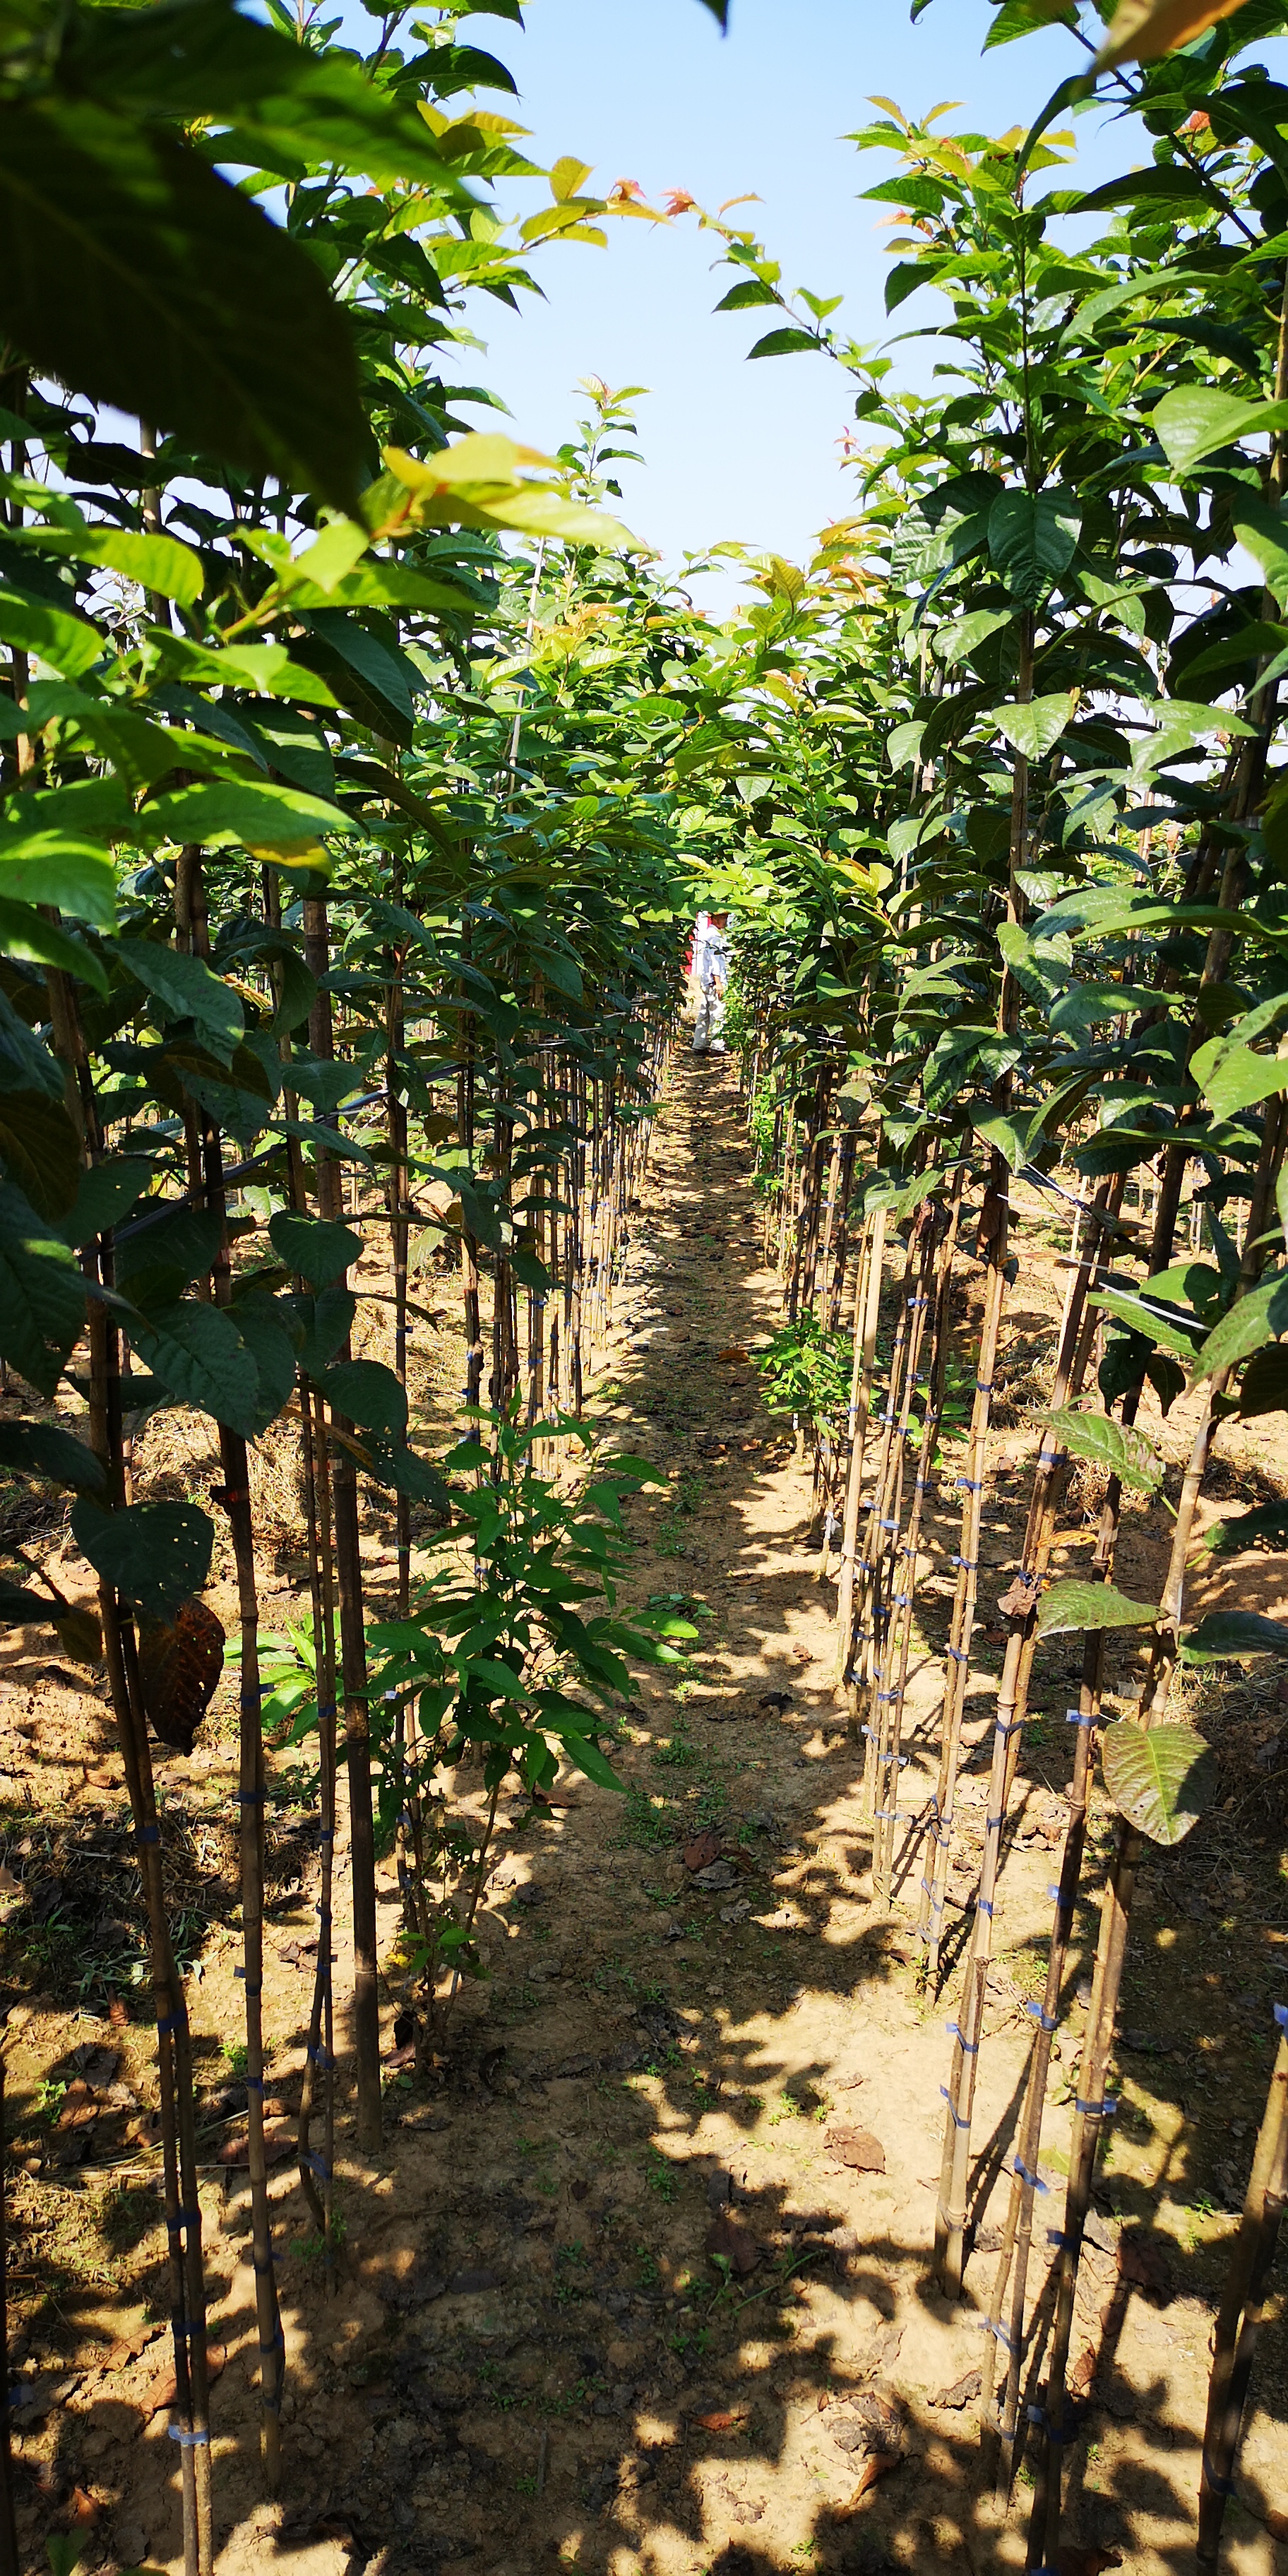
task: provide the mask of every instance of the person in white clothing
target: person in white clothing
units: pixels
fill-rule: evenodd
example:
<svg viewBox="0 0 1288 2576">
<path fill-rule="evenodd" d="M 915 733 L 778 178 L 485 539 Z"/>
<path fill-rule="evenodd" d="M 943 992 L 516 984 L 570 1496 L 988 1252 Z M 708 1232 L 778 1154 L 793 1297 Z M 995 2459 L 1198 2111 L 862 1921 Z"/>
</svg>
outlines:
<svg viewBox="0 0 1288 2576">
<path fill-rule="evenodd" d="M 692 1052 L 723 1054 L 726 1048 L 721 1034 L 724 1018 L 724 998 L 728 980 L 730 952 L 726 935 L 727 913 L 698 915 L 692 950 L 692 976 L 697 989 L 697 1012 L 692 1043 Z"/>
</svg>

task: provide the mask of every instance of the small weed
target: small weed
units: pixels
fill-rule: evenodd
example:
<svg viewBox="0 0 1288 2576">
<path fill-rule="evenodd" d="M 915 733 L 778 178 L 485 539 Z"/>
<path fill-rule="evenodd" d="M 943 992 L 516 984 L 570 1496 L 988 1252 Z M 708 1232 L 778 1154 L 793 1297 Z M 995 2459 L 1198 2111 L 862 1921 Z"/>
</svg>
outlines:
<svg viewBox="0 0 1288 2576">
<path fill-rule="evenodd" d="M 656 2149 L 649 2148 L 646 2176 L 649 2187 L 668 2205 L 674 2201 L 678 2186 L 678 2178 L 674 2167 L 670 2161 Z"/>
<path fill-rule="evenodd" d="M 618 1846 L 632 1845 L 654 1851 L 669 1847 L 674 1839 L 674 1827 L 666 1800 L 651 1796 L 635 1783 L 627 1787 L 622 1829 L 617 1839 Z"/>
<path fill-rule="evenodd" d="M 690 1739 L 685 1725 L 677 1724 L 670 1736 L 657 1744 L 654 1749 L 652 1759 L 655 1765 L 661 1767 L 686 1767 L 697 1761 L 698 1754 Z"/>
<path fill-rule="evenodd" d="M 661 2273 L 657 2258 L 647 2246 L 640 2244 L 635 2249 L 638 2268 L 636 2277 L 638 2285 L 645 2290 L 653 2290 L 661 2287 Z"/>
<path fill-rule="evenodd" d="M 245 2041 L 224 2042 L 222 2049 L 223 2058 L 230 2074 L 235 2079 L 243 2079 L 247 2073 L 248 2063 L 248 2050 Z"/>
</svg>

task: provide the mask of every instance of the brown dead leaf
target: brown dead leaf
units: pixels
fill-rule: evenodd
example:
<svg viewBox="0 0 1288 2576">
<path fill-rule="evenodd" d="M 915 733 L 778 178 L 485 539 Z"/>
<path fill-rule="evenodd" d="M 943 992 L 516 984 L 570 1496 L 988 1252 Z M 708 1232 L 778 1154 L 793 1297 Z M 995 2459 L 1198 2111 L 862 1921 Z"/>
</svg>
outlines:
<svg viewBox="0 0 1288 2576">
<path fill-rule="evenodd" d="M 225 1632 L 218 1618 L 201 1599 L 192 1598 L 180 1604 L 172 1621 L 142 1620 L 138 1642 L 139 1678 L 146 1714 L 157 1738 L 186 1754 L 191 1754 L 195 1732 L 218 1684 L 223 1669 Z"/>
<path fill-rule="evenodd" d="M 706 2432 L 718 2434 L 736 2431 L 750 2420 L 750 2409 L 721 2410 L 700 2415 L 694 2418 L 695 2425 Z"/>
<path fill-rule="evenodd" d="M 1272 2538 L 1282 2541 L 1288 2540 L 1288 2512 L 1270 2506 L 1259 2516 L 1265 2528 Z"/>
<path fill-rule="evenodd" d="M 125 2368 L 165 2331 L 163 2327 L 143 2324 L 129 2337 L 121 2337 L 109 2348 L 100 2365 L 104 2371 L 115 2372 Z"/>
<path fill-rule="evenodd" d="M 831 2127 L 825 2134 L 825 2144 L 838 2161 L 856 2171 L 883 2174 L 886 2169 L 885 2150 L 873 2132 L 850 2127 Z"/>
<path fill-rule="evenodd" d="M 886 2475 L 899 2466 L 899 2454 L 870 2453 L 864 2461 L 857 2483 L 846 2504 L 839 2509 L 843 2515 L 853 2512 L 867 2493 Z"/>
<path fill-rule="evenodd" d="M 281 2121 L 266 2124 L 264 2134 L 265 2161 L 268 2165 L 281 2161 L 295 2151 L 297 2144 L 297 2133 L 294 2121 Z M 222 2165 L 243 2166 L 249 2162 L 249 2135 L 242 2135 L 225 2141 L 217 2152 L 216 2161 Z"/>
<path fill-rule="evenodd" d="M 177 2399 L 177 2385 L 173 2362 L 149 2382 L 136 2401 L 148 2420 L 157 2413 L 174 2406 Z M 222 2373 L 226 2364 L 226 2346 L 211 2343 L 207 2348 L 207 2377 L 211 2385 Z"/>
<path fill-rule="evenodd" d="M 1040 1586 L 1040 1579 L 1037 1575 L 1020 1570 L 1015 1575 L 1006 1592 L 997 1599 L 996 1607 L 1001 1616 L 1018 1619 L 1025 1617 L 1036 1600 Z"/>
<path fill-rule="evenodd" d="M 709 2258 L 718 2257 L 727 2262 L 735 2275 L 746 2278 L 759 2264 L 762 2249 L 746 2227 L 723 2211 L 714 2219 L 704 2238 L 704 2249 Z"/>
<path fill-rule="evenodd" d="M 1076 2398 L 1085 2399 L 1095 2382 L 1097 2367 L 1097 2356 L 1094 2346 L 1086 2345 L 1070 2372 L 1068 2383 L 1071 2392 Z"/>
<path fill-rule="evenodd" d="M 982 2387 L 982 2371 L 977 2367 L 968 2371 L 930 2400 L 931 2404 L 938 2409 L 960 2411 L 980 2395 Z"/>
<path fill-rule="evenodd" d="M 714 1864 L 720 1856 L 721 1846 L 721 1835 L 714 1829 L 709 1827 L 684 1846 L 682 1856 L 685 1869 L 694 1874 Z"/>
<path fill-rule="evenodd" d="M 742 1364 L 749 1360 L 749 1351 L 742 1345 L 733 1344 L 720 1349 L 717 1354 L 718 1361 L 727 1364 Z"/>
</svg>

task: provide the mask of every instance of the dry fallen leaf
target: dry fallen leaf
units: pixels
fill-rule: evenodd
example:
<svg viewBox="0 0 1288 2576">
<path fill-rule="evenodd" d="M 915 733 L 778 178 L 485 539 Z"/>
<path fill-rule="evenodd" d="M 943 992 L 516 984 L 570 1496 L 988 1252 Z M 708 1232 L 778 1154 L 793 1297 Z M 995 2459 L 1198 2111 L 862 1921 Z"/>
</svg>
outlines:
<svg viewBox="0 0 1288 2576">
<path fill-rule="evenodd" d="M 838 2161 L 858 2172 L 884 2173 L 886 2169 L 885 2150 L 874 2134 L 865 2130 L 845 2127 L 832 2127 L 825 2134 L 825 2144 Z"/>
<path fill-rule="evenodd" d="M 266 2165 L 279 2162 L 294 2152 L 297 2144 L 297 2129 L 293 2120 L 266 2124 L 264 2132 L 264 2148 Z M 245 2166 L 249 2160 L 249 2138 L 244 2135 L 238 2138 L 229 2138 L 218 2150 L 216 2160 L 220 2165 Z"/>
<path fill-rule="evenodd" d="M 977 2367 L 968 2371 L 929 2401 L 937 2408 L 959 2412 L 980 2395 L 982 2387 L 982 2371 Z"/>
<path fill-rule="evenodd" d="M 727 2262 L 736 2275 L 743 2278 L 755 2269 L 760 2260 L 761 2248 L 747 2228 L 726 2214 L 721 2212 L 708 2228 L 704 2241 L 704 2249 L 710 2259 L 718 2257 Z"/>
<path fill-rule="evenodd" d="M 750 2409 L 716 2411 L 698 2416 L 693 2420 L 699 2429 L 712 2433 L 725 2433 L 739 2429 L 749 2421 Z"/>
<path fill-rule="evenodd" d="M 144 2388 L 137 2401 L 146 2419 L 161 2411 L 173 2407 L 177 2399 L 177 2386 L 174 2368 L 171 2363 Z M 207 2346 L 207 2379 L 212 2384 L 223 2372 L 226 2362 L 226 2347 L 212 2343 Z"/>
<path fill-rule="evenodd" d="M 717 1356 L 720 1362 L 728 1364 L 746 1363 L 750 1356 L 747 1349 L 740 1345 L 730 1345 L 719 1350 Z"/>
<path fill-rule="evenodd" d="M 715 1829 L 709 1827 L 684 1846 L 682 1856 L 685 1869 L 694 1874 L 714 1864 L 720 1858 L 721 1836 Z"/>
<path fill-rule="evenodd" d="M 883 2477 L 899 2465 L 899 2454 L 870 2453 L 864 2461 L 857 2483 L 845 2505 L 839 2509 L 844 2514 L 854 2511 L 865 2495 Z"/>
</svg>

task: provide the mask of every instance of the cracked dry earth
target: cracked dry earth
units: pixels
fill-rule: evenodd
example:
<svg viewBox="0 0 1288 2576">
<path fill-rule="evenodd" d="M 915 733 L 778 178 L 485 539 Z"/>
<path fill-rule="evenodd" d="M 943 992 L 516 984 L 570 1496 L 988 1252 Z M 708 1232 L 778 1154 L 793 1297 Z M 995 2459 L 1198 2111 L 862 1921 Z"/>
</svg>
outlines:
<svg viewBox="0 0 1288 2576">
<path fill-rule="evenodd" d="M 556 2565 L 620 2576 L 772 2576 L 770 2571 L 1021 2568 L 1028 2487 L 1004 2518 L 977 2491 L 978 2309 L 987 2303 L 1069 1772 L 1061 1727 L 1038 1726 L 1014 1793 L 976 2114 L 984 2174 L 964 2308 L 945 2306 L 930 2269 L 952 1995 L 919 1998 L 908 1914 L 921 1863 L 909 1834 L 899 1911 L 873 1907 L 858 1754 L 833 1697 L 833 1591 L 810 1545 L 810 1474 L 765 1412 L 746 1350 L 777 1323 L 732 1066 L 680 1059 L 670 1075 L 619 1299 L 612 1368 L 593 1398 L 615 1441 L 664 1465 L 669 1486 L 634 1505 L 631 1598 L 682 1597 L 701 1628 L 689 1671 L 646 1671 L 618 1755 L 625 1801 L 575 1780 L 552 1819 L 503 1829 L 480 1923 L 488 1978 L 463 1996 L 460 2063 L 430 2091 L 390 2071 L 386 2154 L 366 2165 L 341 2122 L 338 2190 L 348 2236 L 337 2296 L 325 2296 L 289 2160 L 273 2182 L 288 2356 L 283 2497 L 258 2500 L 253 2285 L 244 2176 L 212 2159 L 202 2184 L 219 2374 L 213 2397 L 220 2576 L 518 2576 Z M 1209 2329 L 1237 2194 L 1212 2178 L 1249 2153 L 1268 2061 L 1250 2043 L 1216 2065 L 1234 1983 L 1275 1973 L 1255 1945 L 1286 1913 L 1273 1857 L 1218 1886 L 1187 1848 L 1149 1876 L 1118 2136 L 1092 2224 L 1075 2342 L 1091 2407 L 1071 2473 L 1065 2576 L 1117 2566 L 1159 2576 L 1189 2568 Z M 167 2437 L 155 2207 L 132 2167 L 146 2271 L 115 2283 L 110 2256 L 23 2367 L 43 2392 L 20 2435 L 29 2562 L 73 2490 L 93 2518 L 87 2563 L 182 2565 L 175 2452 Z M 1267 2522 L 1285 2496 L 1284 2341 L 1276 2311 L 1259 2368 L 1224 2565 L 1236 2576 L 1288 2569 Z M 911 1819 L 926 1796 L 956 1528 L 951 1460 L 924 1535 L 926 1594 L 900 1803 Z M 309 1980 L 292 1961 L 311 1924 L 308 1862 L 275 1918 L 265 2009 L 284 2137 L 298 2096 Z M 10 2040 L 10 2083 L 25 2095 L 102 2042 L 145 2099 L 147 2032 L 82 2026 L 43 1997 Z M 199 2058 L 206 2066 L 240 2019 L 232 1935 L 215 1932 L 190 1991 Z M 995 1636 L 972 1686 L 963 1863 L 953 1882 L 959 1960 L 983 1795 Z M 1070 1992 L 1044 2137 L 1042 2218 L 1056 2226 L 1069 2137 L 1068 2074 L 1083 2014 Z M 999 1454 L 988 1546 L 1003 1587 L 1022 1524 L 1022 1482 Z M 1033 1231 L 1021 1323 L 1049 1337 L 1059 1297 L 1054 1255 Z M 44 2189 L 46 2244 L 89 2220 L 89 2175 Z M 389 1870 L 380 1886 L 384 1941 L 398 1926 Z M 352 1952 L 341 1920 L 335 1974 L 344 1994 Z M 1095 1918 L 1087 1905 L 1075 1974 L 1085 1975 Z M 1138 1552 L 1166 1542 L 1144 1519 L 1130 1534 Z M 1068 1680 L 1054 1665 L 1043 1687 L 1058 1713 Z M 399 1982 L 390 1970 L 385 2047 L 391 2053 Z M 1110 1820 L 1098 1804 L 1092 1842 L 1103 1857 Z M 1032 2291 L 1051 2256 L 1040 2224 Z"/>
</svg>

